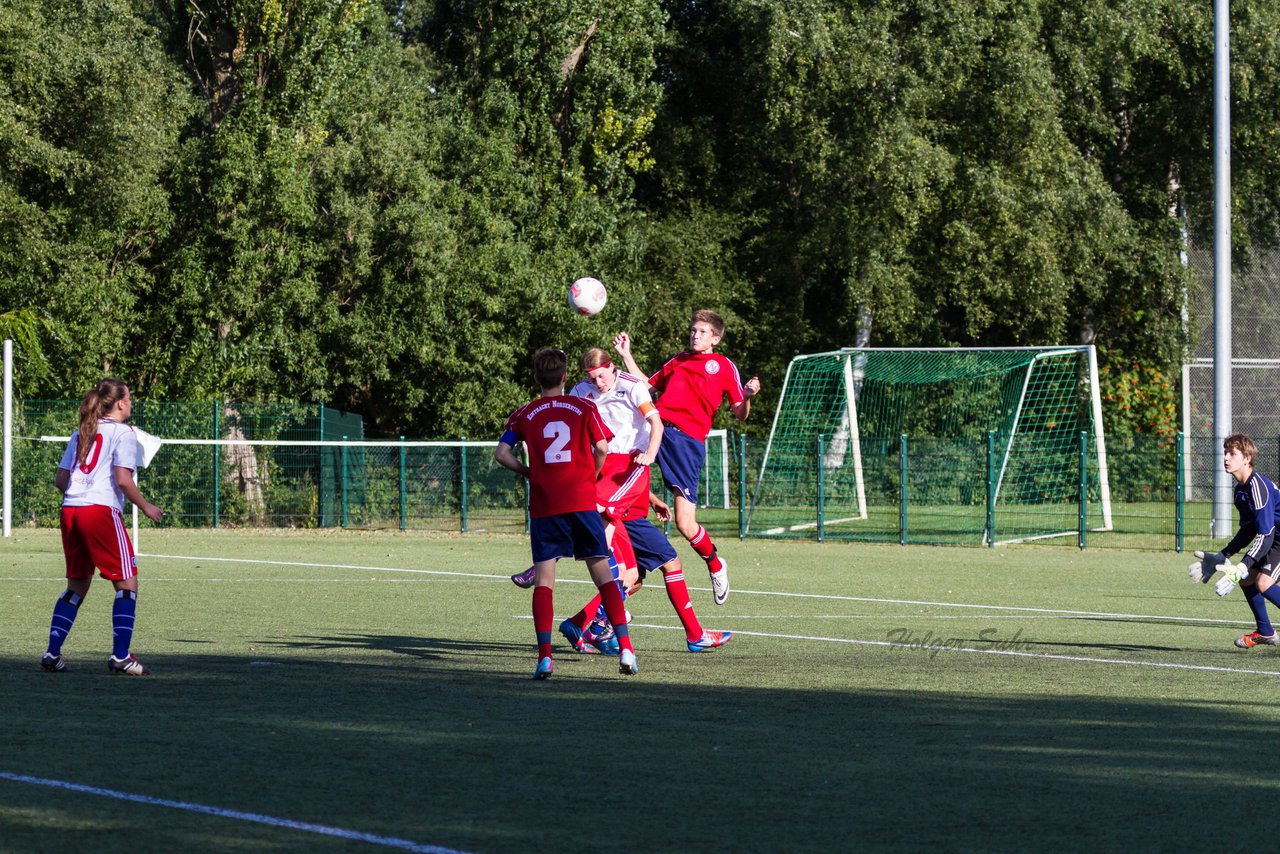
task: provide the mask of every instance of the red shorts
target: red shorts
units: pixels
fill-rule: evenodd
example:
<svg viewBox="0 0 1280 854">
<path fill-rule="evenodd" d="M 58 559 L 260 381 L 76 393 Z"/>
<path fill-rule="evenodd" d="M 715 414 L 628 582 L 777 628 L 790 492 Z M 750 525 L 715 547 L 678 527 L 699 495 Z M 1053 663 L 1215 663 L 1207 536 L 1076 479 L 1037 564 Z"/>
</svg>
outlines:
<svg viewBox="0 0 1280 854">
<path fill-rule="evenodd" d="M 114 508 L 101 505 L 62 507 L 60 524 L 66 567 L 66 578 L 91 578 L 96 567 L 104 578 L 113 581 L 122 581 L 136 576 L 136 559 L 120 511 Z"/>
<path fill-rule="evenodd" d="M 648 466 L 635 465 L 630 454 L 609 454 L 606 458 L 600 477 L 596 482 L 597 502 L 603 509 L 603 513 L 609 521 L 619 522 L 647 516 L 649 509 L 650 475 Z"/>
</svg>

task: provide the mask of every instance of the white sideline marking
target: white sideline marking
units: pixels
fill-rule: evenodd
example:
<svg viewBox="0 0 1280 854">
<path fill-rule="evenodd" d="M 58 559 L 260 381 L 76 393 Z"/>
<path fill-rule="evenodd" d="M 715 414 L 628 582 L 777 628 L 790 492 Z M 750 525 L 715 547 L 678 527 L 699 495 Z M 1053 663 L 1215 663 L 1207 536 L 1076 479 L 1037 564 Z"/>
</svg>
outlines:
<svg viewBox="0 0 1280 854">
<path fill-rule="evenodd" d="M 187 802 L 160 798 L 56 780 L 0 771 L 0 779 L 61 789 L 150 805 L 160 806 L 289 829 L 297 830 L 427 854 L 466 854 L 458 850 L 418 843 L 408 840 L 348 830 L 340 828 Z"/>
<path fill-rule="evenodd" d="M 814 641 L 843 644 L 877 646 L 931 652 L 955 652 L 1006 656 L 1087 663 L 1195 671 L 1203 671 L 1280 677 L 1280 671 L 1245 669 L 1216 666 L 1182 664 L 1167 662 L 1149 662 L 1133 660 L 1103 658 L 999 649 L 988 649 L 905 642 L 839 638 L 742 631 L 734 630 L 734 635 L 779 639 Z M 634 622 L 630 624 L 643 628 L 679 630 L 683 628 Z"/>
</svg>

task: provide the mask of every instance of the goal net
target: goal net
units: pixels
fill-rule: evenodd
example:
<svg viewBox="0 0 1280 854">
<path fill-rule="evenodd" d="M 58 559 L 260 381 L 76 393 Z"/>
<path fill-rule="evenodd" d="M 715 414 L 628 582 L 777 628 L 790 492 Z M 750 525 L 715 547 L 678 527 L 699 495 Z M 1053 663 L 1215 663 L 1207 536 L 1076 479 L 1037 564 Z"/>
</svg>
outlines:
<svg viewBox="0 0 1280 854">
<path fill-rule="evenodd" d="M 1220 469 L 1222 452 L 1214 426 L 1214 362 L 1212 358 L 1198 358 L 1182 365 L 1182 431 L 1185 437 L 1186 448 L 1182 461 L 1184 468 L 1184 499 L 1188 501 L 1209 501 L 1213 498 L 1215 475 Z M 1280 446 L 1273 439 L 1280 436 L 1280 414 L 1274 406 L 1274 392 L 1280 382 L 1280 359 L 1234 358 L 1231 369 L 1232 417 L 1231 432 L 1246 432 L 1258 442 L 1260 455 L 1256 468 L 1269 473 L 1280 471 Z"/>
<path fill-rule="evenodd" d="M 850 349 L 796 357 L 789 366 L 752 500 L 746 531 L 755 536 L 814 536 L 879 541 L 989 544 L 1075 534 L 1083 528 L 1110 530 L 1110 499 L 1095 352 L 1091 346 L 1047 348 Z"/>
</svg>

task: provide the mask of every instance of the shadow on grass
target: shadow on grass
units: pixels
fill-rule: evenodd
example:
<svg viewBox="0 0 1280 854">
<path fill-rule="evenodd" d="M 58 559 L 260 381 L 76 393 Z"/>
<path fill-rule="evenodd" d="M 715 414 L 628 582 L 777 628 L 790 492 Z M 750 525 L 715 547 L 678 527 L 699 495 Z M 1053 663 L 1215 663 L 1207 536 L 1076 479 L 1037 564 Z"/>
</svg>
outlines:
<svg viewBox="0 0 1280 854">
<path fill-rule="evenodd" d="M 546 851 L 585 846 L 594 851 L 1003 850 L 1068 846 L 1073 849 L 1231 848 L 1243 844 L 1248 831 L 1234 822 L 1207 821 L 1199 807 L 1206 791 L 1237 791 L 1241 777 L 1259 765 L 1255 734 L 1274 722 L 1275 713 L 1245 700 L 1174 702 L 1146 696 L 1060 691 L 1020 669 L 997 688 L 910 690 L 940 668 L 965 666 L 876 650 L 835 661 L 828 655 L 796 662 L 806 678 L 761 674 L 768 687 L 719 684 L 709 657 L 653 653 L 636 679 L 620 677 L 612 658 L 560 656 L 554 680 L 533 683 L 530 645 L 366 634 L 269 641 L 274 656 L 177 654 L 151 656 L 152 679 L 113 677 L 94 664 L 67 674 L 42 674 L 33 659 L 0 658 L 9 673 L 4 704 L 8 735 L 1 770 L 330 825 L 471 851 Z M 10 850 L 69 850 L 93 838 L 95 851 L 161 849 L 174 846 L 314 851 L 339 844 L 302 833 L 46 790 L 0 780 L 0 823 Z M 120 836 L 90 837 L 101 821 L 125 822 Z M 751 665 L 754 653 L 744 644 L 736 665 Z M 1252 785 L 1272 790 L 1274 777 Z"/>
<path fill-rule="evenodd" d="M 284 640 L 271 639 L 256 642 L 254 648 L 286 650 L 323 650 L 335 653 L 346 651 L 386 652 L 409 656 L 428 661 L 468 655 L 489 655 L 495 652 L 529 655 L 532 643 L 491 642 L 480 640 L 466 640 L 398 635 L 353 634 L 334 636 L 305 636 Z"/>
</svg>

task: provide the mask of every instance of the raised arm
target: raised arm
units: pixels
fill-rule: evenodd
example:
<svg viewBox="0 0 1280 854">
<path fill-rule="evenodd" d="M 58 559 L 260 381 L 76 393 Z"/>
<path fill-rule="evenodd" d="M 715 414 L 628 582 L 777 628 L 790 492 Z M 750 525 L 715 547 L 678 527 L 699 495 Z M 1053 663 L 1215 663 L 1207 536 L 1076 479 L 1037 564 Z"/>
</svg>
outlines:
<svg viewBox="0 0 1280 854">
<path fill-rule="evenodd" d="M 640 369 L 633 356 L 631 346 L 631 340 L 627 332 L 623 330 L 613 340 L 614 348 L 622 358 L 628 372 L 647 381 L 649 375 Z"/>
</svg>

